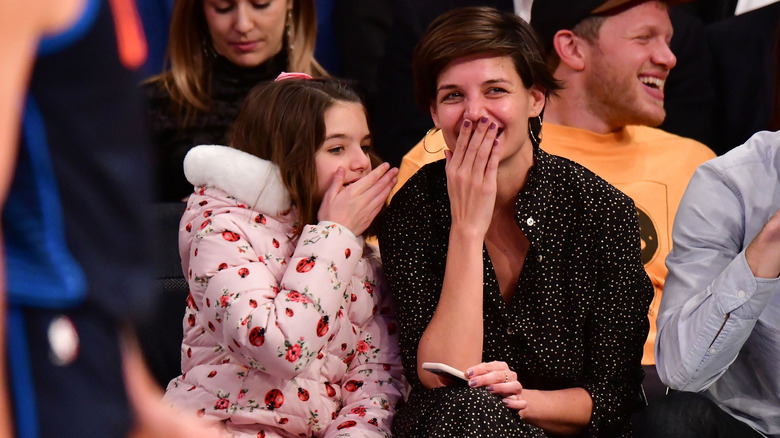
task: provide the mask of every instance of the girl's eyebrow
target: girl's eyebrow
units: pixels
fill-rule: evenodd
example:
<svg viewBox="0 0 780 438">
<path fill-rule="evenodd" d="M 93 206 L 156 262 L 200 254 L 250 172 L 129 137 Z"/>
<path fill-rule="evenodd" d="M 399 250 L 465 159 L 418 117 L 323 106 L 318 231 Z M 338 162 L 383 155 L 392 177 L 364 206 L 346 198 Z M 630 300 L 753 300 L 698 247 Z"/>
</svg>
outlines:
<svg viewBox="0 0 780 438">
<path fill-rule="evenodd" d="M 336 133 L 326 137 L 325 140 L 336 139 L 340 139 L 347 138 L 349 137 L 345 134 L 341 133 Z M 363 141 L 372 139 L 371 138 L 371 134 L 368 134 L 362 138 Z"/>
</svg>

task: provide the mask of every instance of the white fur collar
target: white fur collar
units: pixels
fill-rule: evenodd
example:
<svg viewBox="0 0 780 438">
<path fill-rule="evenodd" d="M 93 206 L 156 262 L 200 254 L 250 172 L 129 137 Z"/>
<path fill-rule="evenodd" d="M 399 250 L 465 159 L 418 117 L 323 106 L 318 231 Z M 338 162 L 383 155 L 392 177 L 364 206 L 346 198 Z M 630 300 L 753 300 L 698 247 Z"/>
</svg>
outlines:
<svg viewBox="0 0 780 438">
<path fill-rule="evenodd" d="M 281 180 L 279 168 L 270 162 L 231 147 L 215 145 L 201 145 L 193 148 L 188 152 L 184 160 L 184 173 L 189 182 L 196 187 L 204 185 L 219 188 L 248 206 L 255 210 L 271 213 L 281 212 L 289 209 L 291 204 L 289 194 Z"/>
</svg>

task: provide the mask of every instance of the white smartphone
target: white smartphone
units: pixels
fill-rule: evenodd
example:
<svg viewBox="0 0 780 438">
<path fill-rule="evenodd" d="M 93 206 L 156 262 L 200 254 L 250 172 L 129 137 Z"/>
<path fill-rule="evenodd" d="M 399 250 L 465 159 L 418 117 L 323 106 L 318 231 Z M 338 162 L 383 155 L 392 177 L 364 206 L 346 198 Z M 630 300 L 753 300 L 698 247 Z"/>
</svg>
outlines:
<svg viewBox="0 0 780 438">
<path fill-rule="evenodd" d="M 424 362 L 422 365 L 423 369 L 433 373 L 447 377 L 453 377 L 459 379 L 463 381 L 468 381 L 465 373 L 448 365 L 442 363 L 432 362 Z"/>
</svg>

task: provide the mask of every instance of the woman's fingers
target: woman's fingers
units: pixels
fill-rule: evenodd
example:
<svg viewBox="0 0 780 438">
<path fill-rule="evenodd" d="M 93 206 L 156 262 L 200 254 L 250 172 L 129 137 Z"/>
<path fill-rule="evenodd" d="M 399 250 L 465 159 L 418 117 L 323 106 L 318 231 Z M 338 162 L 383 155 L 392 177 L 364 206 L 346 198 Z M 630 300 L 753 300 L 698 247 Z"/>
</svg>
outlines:
<svg viewBox="0 0 780 438">
<path fill-rule="evenodd" d="M 490 122 L 485 131 L 485 132 L 480 141 L 475 147 L 475 154 L 472 166 L 472 171 L 476 177 L 482 176 L 485 174 L 488 161 L 496 142 L 497 130 L 497 126 L 495 122 Z"/>
<path fill-rule="evenodd" d="M 520 411 L 528 407 L 528 402 L 524 399 L 515 395 L 510 395 L 510 396 L 502 399 L 502 403 L 506 406 L 511 409 Z"/>
<path fill-rule="evenodd" d="M 448 166 L 452 166 L 455 169 L 461 168 L 460 167 L 472 136 L 473 124 L 469 119 L 465 119 L 461 125 L 454 150 L 450 152 L 451 157 Z"/>
</svg>

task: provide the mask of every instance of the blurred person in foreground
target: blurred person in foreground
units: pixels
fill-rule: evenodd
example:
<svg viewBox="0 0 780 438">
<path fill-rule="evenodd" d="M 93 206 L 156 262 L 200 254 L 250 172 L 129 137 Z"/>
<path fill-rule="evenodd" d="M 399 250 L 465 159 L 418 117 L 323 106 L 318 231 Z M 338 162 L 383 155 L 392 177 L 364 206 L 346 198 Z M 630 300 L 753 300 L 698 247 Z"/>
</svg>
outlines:
<svg viewBox="0 0 780 438">
<path fill-rule="evenodd" d="M 0 435 L 25 437 L 52 436 L 188 436 L 217 437 L 217 432 L 203 427 L 196 419 L 175 415 L 159 401 L 162 393 L 151 381 L 132 335 L 132 324 L 144 318 L 152 290 L 146 242 L 149 229 L 145 214 L 151 191 L 151 179 L 136 71 L 146 58 L 146 46 L 132 1 L 69 0 L 55 3 L 34 0 L 26 2 L 3 2 L 0 6 L 0 62 L 0 199 L 3 208 L 2 325 L 2 361 Z"/>
</svg>

